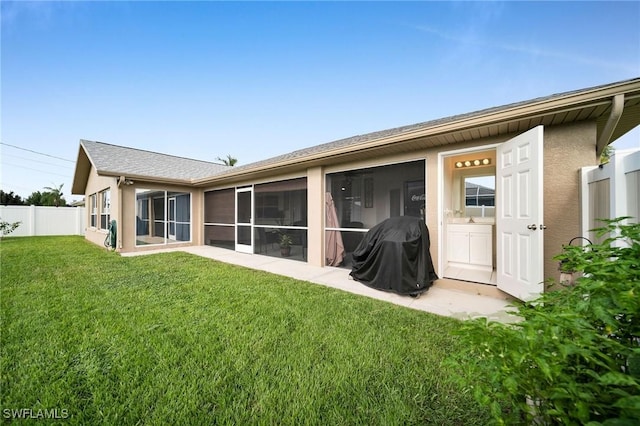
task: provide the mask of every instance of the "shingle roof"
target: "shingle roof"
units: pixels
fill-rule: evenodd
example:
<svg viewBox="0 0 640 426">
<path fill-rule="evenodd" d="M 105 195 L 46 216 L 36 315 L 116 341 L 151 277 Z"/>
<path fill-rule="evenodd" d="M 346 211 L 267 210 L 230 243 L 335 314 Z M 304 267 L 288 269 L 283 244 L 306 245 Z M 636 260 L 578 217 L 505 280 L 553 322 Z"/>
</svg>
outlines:
<svg viewBox="0 0 640 426">
<path fill-rule="evenodd" d="M 465 182 L 465 191 L 467 195 L 494 195 L 496 190 L 482 185 L 481 185 L 470 182 Z"/>
<path fill-rule="evenodd" d="M 81 145 L 85 150 L 92 164 L 100 174 L 131 176 L 139 176 L 190 181 L 192 179 L 204 178 L 225 170 L 229 166 L 203 161 L 175 156 L 94 141 L 81 140 Z"/>
</svg>

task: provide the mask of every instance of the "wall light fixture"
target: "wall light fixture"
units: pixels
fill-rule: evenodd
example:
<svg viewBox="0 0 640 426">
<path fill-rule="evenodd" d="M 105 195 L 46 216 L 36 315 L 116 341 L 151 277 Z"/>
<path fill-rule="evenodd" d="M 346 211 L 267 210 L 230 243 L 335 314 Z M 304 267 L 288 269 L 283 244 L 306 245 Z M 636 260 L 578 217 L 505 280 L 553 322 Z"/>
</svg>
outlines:
<svg viewBox="0 0 640 426">
<path fill-rule="evenodd" d="M 458 161 L 455 163 L 455 167 L 457 168 L 472 167 L 484 166 L 492 164 L 491 163 L 491 159 L 489 158 L 485 158 L 483 159 L 468 160 L 462 161 Z"/>
</svg>

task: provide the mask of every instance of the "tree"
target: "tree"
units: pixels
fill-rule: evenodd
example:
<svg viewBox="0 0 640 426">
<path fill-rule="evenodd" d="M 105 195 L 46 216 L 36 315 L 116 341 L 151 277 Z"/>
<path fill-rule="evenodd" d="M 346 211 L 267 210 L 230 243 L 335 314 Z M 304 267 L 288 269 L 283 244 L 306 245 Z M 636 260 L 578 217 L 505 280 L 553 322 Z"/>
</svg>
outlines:
<svg viewBox="0 0 640 426">
<path fill-rule="evenodd" d="M 226 158 L 217 157 L 216 160 L 222 162 L 222 164 L 226 165 L 227 166 L 235 166 L 238 160 L 230 155 L 228 153 Z"/>
<path fill-rule="evenodd" d="M 29 206 L 43 206 L 44 204 L 42 193 L 43 192 L 37 191 L 33 191 L 24 201 L 24 203 Z"/>
<path fill-rule="evenodd" d="M 62 184 L 58 187 L 48 187 L 42 188 L 46 191 L 43 195 L 45 199 L 46 203 L 45 205 L 53 205 L 58 208 L 60 205 L 66 205 L 66 201 L 64 200 L 63 195 L 62 188 L 64 184 Z"/>
<path fill-rule="evenodd" d="M 25 199 L 25 204 L 29 205 L 44 206 L 65 206 L 66 202 L 63 197 L 62 188 L 63 184 L 58 187 L 45 187 L 43 192 L 37 191 L 33 192 L 30 196 Z"/>
<path fill-rule="evenodd" d="M 20 196 L 11 191 L 7 193 L 2 190 L 0 190 L 0 204 L 3 205 L 22 205 L 25 203 L 24 202 Z"/>
</svg>

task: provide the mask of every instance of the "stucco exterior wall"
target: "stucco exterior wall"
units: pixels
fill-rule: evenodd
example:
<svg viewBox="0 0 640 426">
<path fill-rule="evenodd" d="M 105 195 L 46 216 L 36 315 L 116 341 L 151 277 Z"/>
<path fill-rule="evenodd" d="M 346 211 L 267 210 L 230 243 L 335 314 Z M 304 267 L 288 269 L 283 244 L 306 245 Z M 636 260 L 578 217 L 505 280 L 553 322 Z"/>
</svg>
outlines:
<svg viewBox="0 0 640 426">
<path fill-rule="evenodd" d="M 324 171 L 322 167 L 316 167 L 308 170 L 307 182 L 308 188 L 307 198 L 308 202 L 308 232 L 307 236 L 308 240 L 308 251 L 307 258 L 309 263 L 315 265 L 324 266 L 325 262 L 324 254 L 325 240 L 324 226 L 325 222 L 325 206 L 324 202 L 325 196 L 325 186 Z"/>
<path fill-rule="evenodd" d="M 595 122 L 581 122 L 570 125 L 546 127 L 544 133 L 544 223 L 547 227 L 544 240 L 544 278 L 559 280 L 558 262 L 552 258 L 561 253 L 563 245 L 568 244 L 571 239 L 577 236 L 581 236 L 580 173 L 582 167 L 596 165 L 598 161 L 596 154 L 596 145 L 597 131 Z"/>
<path fill-rule="evenodd" d="M 97 175 L 95 168 L 91 167 L 87 182 L 85 193 L 86 213 L 86 220 L 87 226 L 85 234 L 85 238 L 92 243 L 102 246 L 107 235 L 107 231 L 91 226 L 90 215 L 91 217 L 91 207 L 90 196 L 93 194 L 98 194 L 98 216 L 97 221 L 99 226 L 100 220 L 100 204 L 99 193 L 106 189 L 110 189 L 110 217 L 117 220 L 117 216 L 120 206 L 117 199 L 117 183 L 116 178 Z"/>
</svg>

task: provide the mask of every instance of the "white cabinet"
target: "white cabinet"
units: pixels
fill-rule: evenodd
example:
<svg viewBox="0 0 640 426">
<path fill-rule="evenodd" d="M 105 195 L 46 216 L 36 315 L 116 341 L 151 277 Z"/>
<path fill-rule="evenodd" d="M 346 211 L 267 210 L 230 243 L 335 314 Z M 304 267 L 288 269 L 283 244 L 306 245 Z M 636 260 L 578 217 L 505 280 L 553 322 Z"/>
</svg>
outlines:
<svg viewBox="0 0 640 426">
<path fill-rule="evenodd" d="M 488 224 L 480 224 L 468 223 L 466 224 L 449 224 L 447 229 L 448 237 L 447 242 L 448 250 L 448 261 L 455 263 L 492 267 L 493 251 L 493 226 Z"/>
</svg>

